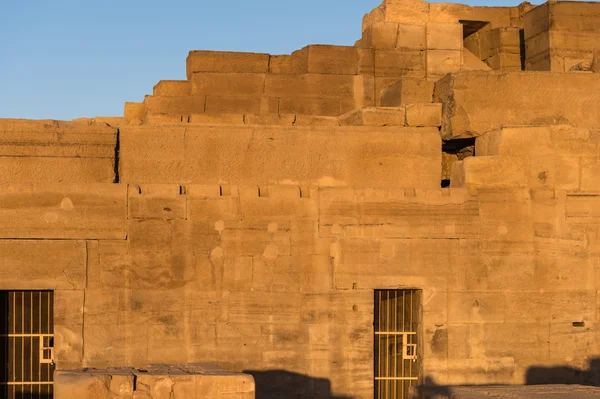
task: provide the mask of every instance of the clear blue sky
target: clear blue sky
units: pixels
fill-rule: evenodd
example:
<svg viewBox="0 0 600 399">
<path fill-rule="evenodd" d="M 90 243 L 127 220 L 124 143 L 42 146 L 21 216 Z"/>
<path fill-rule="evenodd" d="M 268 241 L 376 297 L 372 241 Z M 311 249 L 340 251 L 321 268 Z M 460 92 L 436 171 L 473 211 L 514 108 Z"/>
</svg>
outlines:
<svg viewBox="0 0 600 399">
<path fill-rule="evenodd" d="M 362 16 L 382 2 L 381 0 L 73 0 L 0 0 L 0 117 L 43 119 L 68 119 L 98 116 L 121 116 L 125 101 L 141 101 L 160 79 L 185 79 L 185 59 L 189 50 L 198 49 L 244 51 L 284 54 L 312 43 L 351 45 L 360 37 Z M 517 0 L 471 0 L 470 5 L 517 5 Z"/>
</svg>

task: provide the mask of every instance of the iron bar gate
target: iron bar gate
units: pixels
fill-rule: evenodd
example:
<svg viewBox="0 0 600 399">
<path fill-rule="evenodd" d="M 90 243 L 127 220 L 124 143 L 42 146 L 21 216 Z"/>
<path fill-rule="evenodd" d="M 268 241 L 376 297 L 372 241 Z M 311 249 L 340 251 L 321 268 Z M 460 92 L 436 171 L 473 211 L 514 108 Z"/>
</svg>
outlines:
<svg viewBox="0 0 600 399">
<path fill-rule="evenodd" d="M 374 328 L 375 334 L 374 340 L 375 394 L 375 399 L 408 399 L 410 388 L 420 384 L 420 360 L 418 354 L 420 314 L 420 290 L 375 290 L 374 312 L 375 316 Z"/>
<path fill-rule="evenodd" d="M 0 332 L 0 397 L 10 399 L 50 399 L 53 395 L 53 374 L 54 370 L 53 355 L 53 291 L 0 291 L 0 307 L 1 311 Z"/>
</svg>

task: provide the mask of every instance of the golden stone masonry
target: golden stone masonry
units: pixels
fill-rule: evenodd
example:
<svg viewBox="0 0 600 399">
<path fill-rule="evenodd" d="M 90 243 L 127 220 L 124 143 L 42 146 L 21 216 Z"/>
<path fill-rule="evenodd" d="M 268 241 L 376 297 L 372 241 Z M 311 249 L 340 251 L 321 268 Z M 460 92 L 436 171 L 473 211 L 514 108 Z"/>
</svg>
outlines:
<svg viewBox="0 0 600 399">
<path fill-rule="evenodd" d="M 600 398 L 600 262 L 600 3 L 563 1 L 513 7 L 479 7 L 414 0 L 386 0 L 363 18 L 362 36 L 354 46 L 310 45 L 289 55 L 191 51 L 186 60 L 187 80 L 159 82 L 141 103 L 125 103 L 124 116 L 65 121 L 0 119 L 0 299 L 2 310 L 0 396 L 10 398 L 106 399 L 437 398 Z"/>
</svg>

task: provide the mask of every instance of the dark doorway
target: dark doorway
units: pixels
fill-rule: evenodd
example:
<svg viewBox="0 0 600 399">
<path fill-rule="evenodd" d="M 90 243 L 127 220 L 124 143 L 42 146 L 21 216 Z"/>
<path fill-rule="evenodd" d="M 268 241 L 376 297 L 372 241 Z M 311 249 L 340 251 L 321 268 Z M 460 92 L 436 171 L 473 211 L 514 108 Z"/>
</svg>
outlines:
<svg viewBox="0 0 600 399">
<path fill-rule="evenodd" d="M 419 348 L 420 332 L 421 291 L 412 289 L 406 290 L 376 290 L 374 300 L 375 310 L 374 331 L 375 335 L 374 340 L 375 399 L 409 399 L 411 388 L 421 384 L 421 369 Z"/>
<path fill-rule="evenodd" d="M 53 291 L 0 291 L 0 397 L 10 399 L 48 399 L 53 397 L 53 374 L 54 370 L 53 351 Z"/>
</svg>

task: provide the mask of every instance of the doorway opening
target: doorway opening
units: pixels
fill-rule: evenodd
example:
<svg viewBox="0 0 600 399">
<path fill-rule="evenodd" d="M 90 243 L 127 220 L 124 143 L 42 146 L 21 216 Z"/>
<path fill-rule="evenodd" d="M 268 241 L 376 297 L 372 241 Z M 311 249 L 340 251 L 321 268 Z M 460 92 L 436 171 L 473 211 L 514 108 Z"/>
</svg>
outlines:
<svg viewBox="0 0 600 399">
<path fill-rule="evenodd" d="M 11 399 L 49 399 L 53 397 L 53 382 L 54 364 L 53 295 L 53 291 L 0 291 L 0 397 Z"/>
<path fill-rule="evenodd" d="M 421 291 L 414 289 L 404 290 L 374 290 L 374 313 L 375 317 L 374 326 L 374 343 L 375 399 L 405 399 L 409 397 L 410 389 L 421 384 L 420 340 L 421 300 Z"/>
</svg>

